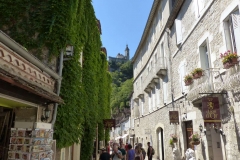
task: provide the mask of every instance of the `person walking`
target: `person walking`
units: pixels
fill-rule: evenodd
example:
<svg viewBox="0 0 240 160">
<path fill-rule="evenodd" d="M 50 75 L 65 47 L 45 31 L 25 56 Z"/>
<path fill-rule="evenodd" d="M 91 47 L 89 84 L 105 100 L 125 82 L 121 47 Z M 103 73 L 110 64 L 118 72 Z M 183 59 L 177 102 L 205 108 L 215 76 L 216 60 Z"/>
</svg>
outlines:
<svg viewBox="0 0 240 160">
<path fill-rule="evenodd" d="M 142 146 L 142 143 L 139 143 L 138 145 L 141 149 L 143 155 L 143 159 L 145 159 L 146 155 L 146 151 L 145 150 Z"/>
<path fill-rule="evenodd" d="M 126 158 L 126 154 L 125 145 L 123 143 L 119 148 L 119 149 L 122 153 L 122 160 L 125 160 Z"/>
<path fill-rule="evenodd" d="M 148 148 L 147 152 L 148 160 L 152 160 L 153 152 L 152 144 L 149 142 L 147 142 Z"/>
<path fill-rule="evenodd" d="M 122 153 L 118 148 L 118 144 L 116 143 L 114 144 L 113 145 L 113 152 L 111 156 L 112 158 L 112 160 L 122 160 Z"/>
<path fill-rule="evenodd" d="M 138 157 L 140 157 L 140 160 L 143 160 L 143 155 L 140 147 L 137 145 L 135 148 L 135 158 Z"/>
<path fill-rule="evenodd" d="M 135 151 L 136 150 L 132 149 L 132 145 L 130 144 L 128 144 L 127 158 L 127 160 L 134 160 L 135 158 Z"/>
<path fill-rule="evenodd" d="M 104 147 L 102 150 L 102 152 L 100 156 L 99 160 L 112 160 L 110 155 L 106 150 Z"/>
</svg>

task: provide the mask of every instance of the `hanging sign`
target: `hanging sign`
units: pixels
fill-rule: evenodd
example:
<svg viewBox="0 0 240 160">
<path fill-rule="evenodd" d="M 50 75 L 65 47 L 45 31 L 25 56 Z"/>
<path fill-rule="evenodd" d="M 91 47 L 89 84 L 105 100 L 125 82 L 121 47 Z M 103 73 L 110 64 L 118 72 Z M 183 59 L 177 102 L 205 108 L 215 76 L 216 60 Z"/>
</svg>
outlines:
<svg viewBox="0 0 240 160">
<path fill-rule="evenodd" d="M 214 125 L 216 127 L 221 127 L 220 109 L 219 104 L 218 97 L 203 97 L 202 100 L 202 112 L 204 121 L 204 125 L 206 128 L 207 124 Z"/>
<path fill-rule="evenodd" d="M 104 119 L 103 122 L 105 130 L 106 129 L 110 128 L 110 130 L 113 126 L 115 129 L 115 119 Z"/>
<path fill-rule="evenodd" d="M 171 123 L 175 124 L 179 124 L 179 115 L 178 111 L 169 111 L 169 116 L 170 124 L 173 124 Z"/>
</svg>

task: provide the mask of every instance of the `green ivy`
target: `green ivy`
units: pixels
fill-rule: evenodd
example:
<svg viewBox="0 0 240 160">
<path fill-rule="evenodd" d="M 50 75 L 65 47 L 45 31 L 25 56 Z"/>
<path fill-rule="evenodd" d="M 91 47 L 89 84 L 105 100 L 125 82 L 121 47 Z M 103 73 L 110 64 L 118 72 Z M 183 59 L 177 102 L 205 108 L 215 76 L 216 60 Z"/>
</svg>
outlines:
<svg viewBox="0 0 240 160">
<path fill-rule="evenodd" d="M 60 95 L 65 102 L 58 107 L 57 119 L 55 126 L 55 132 L 54 136 L 57 141 L 57 147 L 60 148 L 70 146 L 81 141 L 81 159 L 88 159 L 92 156 L 94 139 L 96 138 L 96 128 L 98 124 L 98 136 L 99 140 L 109 140 L 109 131 L 104 131 L 102 119 L 106 118 L 110 118 L 111 77 L 108 71 L 108 65 L 106 55 L 100 51 L 101 43 L 100 34 L 98 29 L 95 15 L 91 0 L 48 0 L 44 1 L 34 0 L 0 0 L 0 9 L 2 14 L 0 16 L 0 28 L 11 37 L 26 48 L 33 54 L 46 62 L 56 58 L 59 54 L 62 48 L 69 44 L 74 46 L 74 56 L 68 61 L 64 61 L 62 85 Z M 82 53 L 84 63 L 80 64 L 79 60 Z"/>
</svg>

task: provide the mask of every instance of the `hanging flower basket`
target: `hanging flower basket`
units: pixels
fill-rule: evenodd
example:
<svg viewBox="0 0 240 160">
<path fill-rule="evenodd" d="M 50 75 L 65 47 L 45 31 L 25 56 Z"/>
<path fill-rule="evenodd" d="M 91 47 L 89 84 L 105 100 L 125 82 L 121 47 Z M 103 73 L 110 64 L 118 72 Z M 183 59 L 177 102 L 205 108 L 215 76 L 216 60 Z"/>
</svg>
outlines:
<svg viewBox="0 0 240 160">
<path fill-rule="evenodd" d="M 197 79 L 201 77 L 203 74 L 203 69 L 201 68 L 195 68 L 191 73 L 193 77 L 193 79 Z"/>
<path fill-rule="evenodd" d="M 220 54 L 221 59 L 222 57 L 223 66 L 224 64 L 224 69 L 228 69 L 232 67 L 236 64 L 238 63 L 238 57 L 237 53 L 231 53 L 231 51 L 229 50 L 223 54 Z"/>
<path fill-rule="evenodd" d="M 237 64 L 238 62 L 238 58 L 236 57 L 234 57 L 230 60 L 232 64 Z"/>
<path fill-rule="evenodd" d="M 191 141 L 190 144 L 193 145 L 199 145 L 200 143 L 199 139 L 198 141 Z"/>
<path fill-rule="evenodd" d="M 200 78 L 203 74 L 202 72 L 198 72 L 197 74 L 196 72 L 193 76 L 194 79 L 196 79 Z"/>
<path fill-rule="evenodd" d="M 201 137 L 197 132 L 193 134 L 188 138 L 191 140 L 190 143 L 192 145 L 199 145 L 200 143 L 200 139 Z"/>
<path fill-rule="evenodd" d="M 185 82 L 185 86 L 188 86 L 192 84 L 193 82 L 192 78 L 191 80 L 186 80 Z"/>
<path fill-rule="evenodd" d="M 193 79 L 192 75 L 189 74 L 184 77 L 185 86 L 187 86 L 193 83 Z"/>
<path fill-rule="evenodd" d="M 176 138 L 174 138 L 172 139 L 174 143 L 177 143 L 178 141 L 178 139 Z"/>
<path fill-rule="evenodd" d="M 228 69 L 234 66 L 234 63 L 228 62 L 227 62 L 222 65 L 224 65 L 224 69 Z"/>
</svg>

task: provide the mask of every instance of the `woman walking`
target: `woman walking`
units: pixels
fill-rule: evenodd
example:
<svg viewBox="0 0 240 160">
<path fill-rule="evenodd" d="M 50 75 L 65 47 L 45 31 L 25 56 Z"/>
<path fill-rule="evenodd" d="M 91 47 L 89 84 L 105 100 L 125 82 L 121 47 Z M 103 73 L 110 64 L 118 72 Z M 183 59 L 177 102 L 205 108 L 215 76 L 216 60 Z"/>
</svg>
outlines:
<svg viewBox="0 0 240 160">
<path fill-rule="evenodd" d="M 140 160 L 144 160 L 143 157 L 142 151 L 140 147 L 140 146 L 137 145 L 135 148 L 135 157 L 140 157 Z"/>
</svg>

